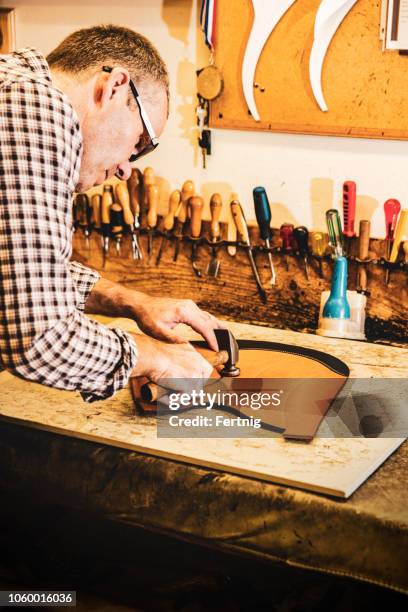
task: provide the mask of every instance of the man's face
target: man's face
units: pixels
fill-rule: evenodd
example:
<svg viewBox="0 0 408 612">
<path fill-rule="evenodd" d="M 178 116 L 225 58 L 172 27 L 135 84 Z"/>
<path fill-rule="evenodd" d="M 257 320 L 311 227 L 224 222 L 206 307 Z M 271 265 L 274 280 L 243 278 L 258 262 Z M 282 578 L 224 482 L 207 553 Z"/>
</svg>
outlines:
<svg viewBox="0 0 408 612">
<path fill-rule="evenodd" d="M 136 102 L 128 103 L 130 89 L 128 72 L 123 69 L 114 69 L 112 73 L 102 73 L 97 78 L 94 85 L 87 90 L 92 99 L 81 125 L 83 148 L 79 182 L 76 187 L 76 191 L 85 191 L 115 175 L 125 180 L 131 175 L 130 156 L 135 153 L 135 145 L 150 141 L 145 131 L 139 109 Z M 164 87 L 152 82 L 145 88 L 140 89 L 139 94 L 156 136 L 161 136 L 167 117 L 167 97 Z M 143 100 L 143 91 L 146 95 Z"/>
</svg>

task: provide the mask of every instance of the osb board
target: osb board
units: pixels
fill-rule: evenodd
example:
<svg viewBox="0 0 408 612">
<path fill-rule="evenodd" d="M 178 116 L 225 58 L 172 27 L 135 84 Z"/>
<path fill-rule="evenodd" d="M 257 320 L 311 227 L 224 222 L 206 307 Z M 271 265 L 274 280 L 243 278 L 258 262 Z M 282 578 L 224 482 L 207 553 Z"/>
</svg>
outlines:
<svg viewBox="0 0 408 612">
<path fill-rule="evenodd" d="M 248 0 L 218 0 L 217 7 L 215 61 L 223 73 L 224 89 L 220 97 L 212 103 L 210 125 L 214 127 L 364 137 L 403 139 L 408 137 L 408 115 L 406 111 L 408 100 L 408 57 L 401 56 L 396 52 L 382 52 L 379 36 L 380 28 L 380 0 L 359 0 L 343 21 L 336 33 L 328 50 L 323 68 L 323 90 L 329 110 L 326 114 L 320 110 L 313 96 L 309 79 L 309 58 L 313 40 L 314 19 L 321 0 L 297 0 L 284 16 L 269 38 L 260 57 L 255 74 L 255 82 L 260 85 L 255 90 L 255 97 L 261 121 L 257 123 L 250 115 L 243 96 L 241 73 L 244 54 L 253 19 L 252 2 Z"/>
<path fill-rule="evenodd" d="M 7 372 L 1 372 L 0 377 L 1 390 L 0 418 L 54 432 L 198 465 L 344 498 L 349 497 L 386 459 L 402 443 L 404 439 L 317 438 L 308 444 L 276 438 L 242 439 L 213 439 L 157 438 L 156 419 L 136 415 L 129 388 L 124 389 L 108 400 L 87 405 L 78 394 L 52 389 L 16 378 Z M 357 377 L 367 375 L 364 363 L 368 361 L 378 362 L 383 354 L 385 365 L 381 375 L 388 371 L 387 354 L 399 370 L 399 375 L 407 376 L 408 369 L 405 365 L 405 352 L 399 349 L 313 338 L 311 343 L 328 352 L 334 344 L 346 360 L 345 351 L 351 356 L 355 344 L 358 348 L 362 369 L 355 363 L 352 370 Z M 282 341 L 302 345 L 302 340 L 308 341 L 308 336 L 232 323 L 231 328 L 236 337 Z M 119 319 L 110 324 L 129 330 L 137 330 L 134 322 Z M 197 337 L 185 328 L 186 337 Z M 95 320 L 107 320 L 96 316 Z"/>
</svg>

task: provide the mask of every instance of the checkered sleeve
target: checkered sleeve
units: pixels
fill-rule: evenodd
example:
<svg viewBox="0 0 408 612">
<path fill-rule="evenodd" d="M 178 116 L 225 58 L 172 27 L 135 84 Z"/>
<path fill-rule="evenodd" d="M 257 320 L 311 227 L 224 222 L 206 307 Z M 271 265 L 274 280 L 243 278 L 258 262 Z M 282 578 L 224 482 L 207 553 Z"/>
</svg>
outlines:
<svg viewBox="0 0 408 612">
<path fill-rule="evenodd" d="M 87 299 L 95 284 L 102 276 L 97 271 L 85 266 L 79 262 L 71 261 L 69 264 L 69 270 L 77 292 L 78 296 L 76 304 L 77 308 L 84 312 Z"/>
<path fill-rule="evenodd" d="M 72 253 L 71 232 L 71 196 L 77 176 L 82 146 L 78 121 L 71 106 L 62 92 L 41 81 L 28 79 L 3 84 L 0 90 L 0 287 L 0 351 L 2 364 L 16 376 L 52 387 L 79 392 L 86 402 L 108 398 L 125 385 L 138 357 L 136 342 L 131 335 L 118 329 L 113 330 L 86 317 L 77 307 L 84 299 L 94 280 L 93 275 L 68 263 Z"/>
</svg>

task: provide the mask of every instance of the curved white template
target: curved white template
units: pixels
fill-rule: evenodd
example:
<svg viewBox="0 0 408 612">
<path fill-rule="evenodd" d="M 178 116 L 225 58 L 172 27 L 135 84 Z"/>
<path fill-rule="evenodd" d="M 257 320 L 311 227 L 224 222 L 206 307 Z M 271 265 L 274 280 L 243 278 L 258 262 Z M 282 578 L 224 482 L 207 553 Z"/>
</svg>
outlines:
<svg viewBox="0 0 408 612">
<path fill-rule="evenodd" d="M 256 67 L 260 56 L 264 46 L 271 33 L 288 9 L 293 5 L 296 0 L 252 0 L 254 11 L 254 20 L 247 44 L 243 61 L 242 70 L 242 83 L 244 96 L 248 107 L 253 117 L 256 121 L 260 121 L 260 117 L 256 105 L 254 95 L 254 79 Z"/>
<path fill-rule="evenodd" d="M 310 81 L 313 93 L 317 103 L 323 112 L 327 112 L 328 108 L 324 96 L 322 88 L 322 72 L 324 60 L 329 46 L 338 28 L 345 17 L 358 0 L 322 0 L 316 15 L 314 30 L 314 39 L 309 62 L 309 69 Z"/>
</svg>

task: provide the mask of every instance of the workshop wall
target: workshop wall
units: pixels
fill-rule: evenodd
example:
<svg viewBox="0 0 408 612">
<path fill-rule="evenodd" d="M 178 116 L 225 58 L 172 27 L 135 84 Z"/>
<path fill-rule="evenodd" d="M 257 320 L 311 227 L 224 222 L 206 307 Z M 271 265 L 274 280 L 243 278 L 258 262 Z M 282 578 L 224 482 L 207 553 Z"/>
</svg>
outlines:
<svg viewBox="0 0 408 612">
<path fill-rule="evenodd" d="M 207 170 L 202 169 L 201 154 L 196 144 L 195 119 L 195 70 L 206 65 L 208 53 L 197 25 L 197 0 L 124 0 L 114 3 L 109 0 L 68 0 L 56 3 L 50 0 L 0 0 L 0 6 L 12 5 L 16 7 L 16 27 L 17 47 L 34 46 L 47 53 L 66 35 L 75 29 L 99 23 L 115 23 L 132 27 L 152 39 L 168 63 L 171 77 L 171 115 L 159 149 L 149 161 L 159 176 L 163 176 L 160 213 L 166 208 L 168 191 L 177 187 L 187 178 L 192 178 L 207 200 L 203 218 L 209 218 L 208 200 L 212 192 L 218 191 L 227 199 L 232 191 L 239 193 L 248 221 L 254 217 L 251 191 L 253 186 L 261 184 L 266 187 L 272 207 L 272 226 L 277 227 L 284 221 L 307 225 L 311 229 L 325 229 L 324 211 L 340 202 L 342 182 L 346 179 L 356 180 L 358 186 L 357 227 L 360 218 L 372 219 L 372 236 L 384 237 L 383 202 L 390 197 L 399 198 L 403 206 L 407 205 L 408 188 L 406 174 L 408 146 L 404 142 L 219 130 L 213 131 L 213 154 L 207 161 Z"/>
</svg>

